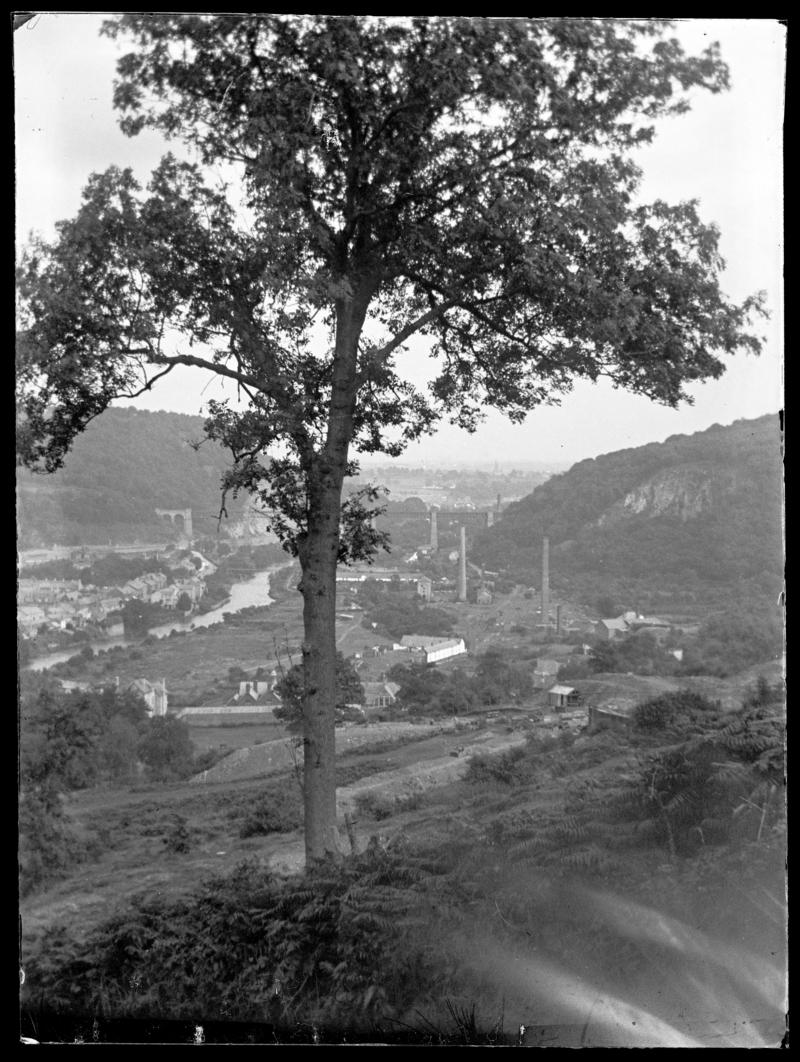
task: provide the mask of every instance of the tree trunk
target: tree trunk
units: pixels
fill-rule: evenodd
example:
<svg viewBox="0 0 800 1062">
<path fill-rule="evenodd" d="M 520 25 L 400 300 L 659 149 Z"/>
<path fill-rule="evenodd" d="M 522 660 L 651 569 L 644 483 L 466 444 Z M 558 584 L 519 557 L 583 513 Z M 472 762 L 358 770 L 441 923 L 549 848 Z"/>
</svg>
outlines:
<svg viewBox="0 0 800 1062">
<path fill-rule="evenodd" d="M 324 525 L 310 531 L 301 555 L 304 629 L 303 658 L 305 686 L 303 712 L 305 843 L 306 865 L 340 853 L 336 813 L 335 746 L 336 647 L 335 640 L 336 574 L 339 508 L 337 497 L 335 506 L 330 504 L 330 512 L 321 514 L 318 521 Z"/>
<path fill-rule="evenodd" d="M 336 688 L 336 574 L 339 551 L 342 488 L 351 440 L 357 387 L 356 370 L 359 338 L 376 280 L 369 277 L 357 286 L 357 293 L 336 300 L 336 336 L 327 434 L 323 451 L 314 458 L 306 472 L 308 495 L 308 530 L 298 549 L 303 574 L 301 582 L 304 604 L 304 790 L 306 866 L 327 857 L 341 858 L 336 811 L 335 715 Z"/>
</svg>

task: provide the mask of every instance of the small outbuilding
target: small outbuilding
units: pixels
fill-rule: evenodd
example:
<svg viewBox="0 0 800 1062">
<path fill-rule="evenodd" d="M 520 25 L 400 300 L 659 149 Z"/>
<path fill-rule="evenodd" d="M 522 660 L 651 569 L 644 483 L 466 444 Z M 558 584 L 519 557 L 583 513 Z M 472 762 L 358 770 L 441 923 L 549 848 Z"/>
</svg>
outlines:
<svg viewBox="0 0 800 1062">
<path fill-rule="evenodd" d="M 577 707 L 580 703 L 580 694 L 575 688 L 562 685 L 555 685 L 548 691 L 547 696 L 548 706 L 560 709 L 572 708 Z"/>
</svg>

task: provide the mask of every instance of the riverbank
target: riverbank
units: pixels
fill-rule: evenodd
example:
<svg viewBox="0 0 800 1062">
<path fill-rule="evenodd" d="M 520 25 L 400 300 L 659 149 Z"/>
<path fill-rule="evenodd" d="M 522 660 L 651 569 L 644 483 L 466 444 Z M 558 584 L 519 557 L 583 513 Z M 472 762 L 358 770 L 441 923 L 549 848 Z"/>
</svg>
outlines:
<svg viewBox="0 0 800 1062">
<path fill-rule="evenodd" d="M 272 607 L 276 600 L 271 591 L 271 581 L 278 575 L 276 595 L 286 595 L 285 579 L 277 574 L 285 571 L 290 579 L 295 567 L 290 564 L 273 565 L 268 570 L 257 572 L 249 579 L 233 584 L 226 600 L 206 613 L 196 614 L 184 620 L 169 622 L 152 628 L 144 635 L 136 636 L 126 635 L 110 638 L 89 638 L 67 648 L 31 658 L 23 670 L 40 672 L 68 661 L 87 647 L 91 648 L 95 656 L 103 656 L 120 649 L 152 655 L 153 644 L 167 639 L 224 624 L 226 616 L 233 616 L 244 610 Z M 69 678 L 78 678 L 78 674 L 71 671 Z"/>
<path fill-rule="evenodd" d="M 214 690 L 229 691 L 231 671 L 254 673 L 260 668 L 270 669 L 279 655 L 286 664 L 286 645 L 293 653 L 302 641 L 302 601 L 299 594 L 289 592 L 290 585 L 298 576 L 293 566 L 281 565 L 287 574 L 261 572 L 247 583 L 248 593 L 244 600 L 256 601 L 233 611 L 230 605 L 214 611 L 220 615 L 204 617 L 207 622 L 154 637 L 153 632 L 143 641 L 127 644 L 99 645 L 91 658 L 78 656 L 69 666 L 55 668 L 54 675 L 92 684 L 113 683 L 118 679 L 122 687 L 137 679 L 165 680 L 170 694 L 178 703 L 199 704 Z M 266 576 L 274 578 L 276 600 L 266 590 Z M 29 671 L 41 671 L 41 660 L 37 662 Z M 231 618 L 226 622 L 223 613 Z"/>
</svg>

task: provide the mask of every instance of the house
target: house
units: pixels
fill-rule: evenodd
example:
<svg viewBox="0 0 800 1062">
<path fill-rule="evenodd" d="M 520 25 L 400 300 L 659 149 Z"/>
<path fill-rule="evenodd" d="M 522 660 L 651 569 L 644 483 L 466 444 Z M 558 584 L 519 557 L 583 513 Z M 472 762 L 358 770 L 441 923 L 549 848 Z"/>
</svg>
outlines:
<svg viewBox="0 0 800 1062">
<path fill-rule="evenodd" d="M 431 601 L 432 587 L 432 580 L 426 576 L 421 576 L 417 581 L 417 594 L 427 602 Z"/>
<path fill-rule="evenodd" d="M 274 707 L 282 704 L 281 698 L 274 689 L 275 681 L 246 680 L 239 683 L 239 691 L 227 702 L 227 706 L 249 706 Z"/>
<path fill-rule="evenodd" d="M 151 596 L 150 602 L 159 604 L 166 608 L 174 609 L 181 592 L 175 584 L 170 586 L 166 586 L 154 592 Z"/>
<path fill-rule="evenodd" d="M 390 682 L 367 682 L 363 683 L 365 695 L 365 708 L 381 708 L 388 707 L 395 703 L 397 693 L 401 687 L 398 683 Z"/>
<path fill-rule="evenodd" d="M 145 702 L 150 716 L 163 716 L 167 715 L 168 697 L 164 678 L 160 683 L 153 683 L 145 679 L 137 679 L 126 687 L 127 691 L 132 691 L 139 694 Z"/>
<path fill-rule="evenodd" d="M 620 617 L 600 620 L 597 629 L 598 637 L 607 641 L 611 641 L 624 636 L 629 633 L 629 627 L 628 623 L 622 615 Z"/>
<path fill-rule="evenodd" d="M 547 693 L 548 706 L 560 709 L 577 707 L 580 702 L 580 694 L 575 688 L 561 685 L 555 685 Z"/>
<path fill-rule="evenodd" d="M 205 591 L 205 584 L 203 580 L 195 578 L 181 581 L 175 584 L 179 598 L 181 594 L 186 593 L 193 605 L 197 604 Z"/>
</svg>

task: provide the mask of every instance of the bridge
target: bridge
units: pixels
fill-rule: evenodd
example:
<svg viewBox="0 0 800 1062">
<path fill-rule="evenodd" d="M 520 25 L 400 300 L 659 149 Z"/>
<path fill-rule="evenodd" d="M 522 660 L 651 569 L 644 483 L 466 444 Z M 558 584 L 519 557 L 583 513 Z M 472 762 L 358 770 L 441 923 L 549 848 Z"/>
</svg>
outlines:
<svg viewBox="0 0 800 1062">
<path fill-rule="evenodd" d="M 428 547 L 432 550 L 439 550 L 439 521 L 443 519 L 450 523 L 457 520 L 460 525 L 479 522 L 482 527 L 491 527 L 499 513 L 499 508 L 495 509 L 491 508 L 478 510 L 466 509 L 444 510 L 432 505 L 428 510 L 406 511 L 390 511 L 382 513 L 377 517 L 372 517 L 371 524 L 374 528 L 378 518 L 382 520 L 397 520 L 408 521 L 425 518 L 429 523 L 430 531 Z"/>
<path fill-rule="evenodd" d="M 180 528 L 189 540 L 190 542 L 193 540 L 192 509 L 176 509 L 172 510 L 160 509 L 155 509 L 155 512 L 159 517 L 168 519 L 171 524 Z"/>
</svg>

